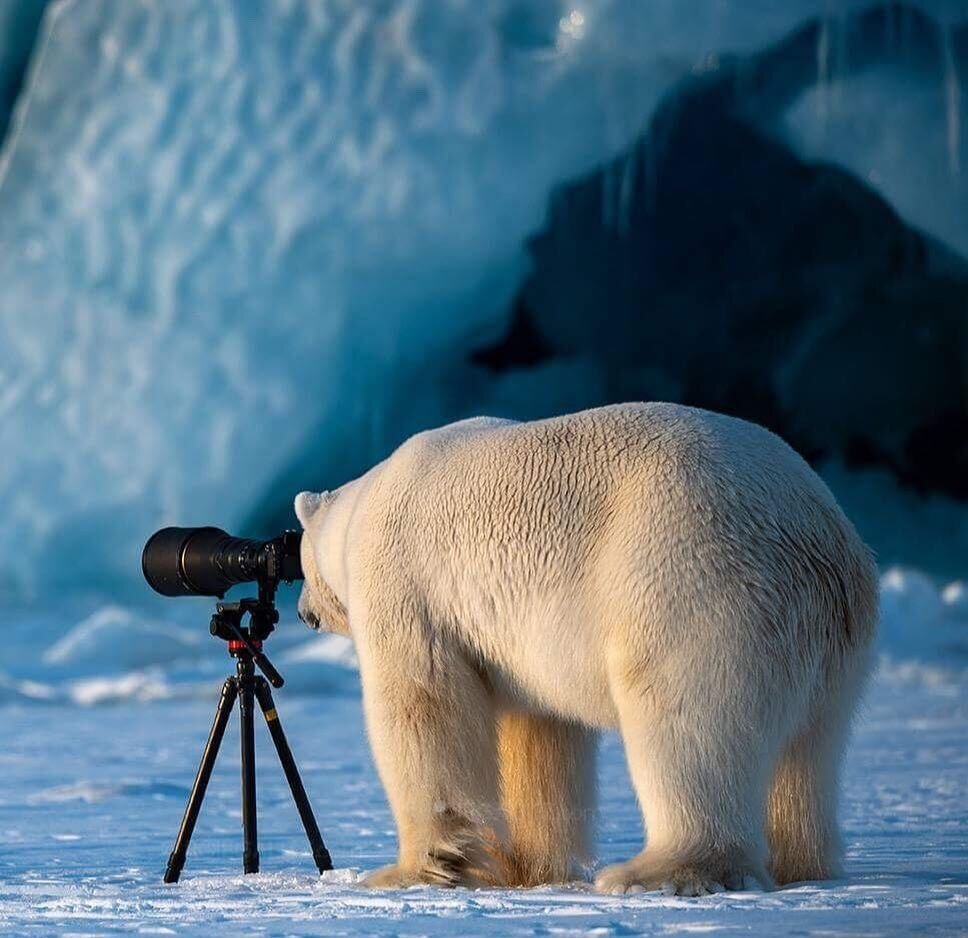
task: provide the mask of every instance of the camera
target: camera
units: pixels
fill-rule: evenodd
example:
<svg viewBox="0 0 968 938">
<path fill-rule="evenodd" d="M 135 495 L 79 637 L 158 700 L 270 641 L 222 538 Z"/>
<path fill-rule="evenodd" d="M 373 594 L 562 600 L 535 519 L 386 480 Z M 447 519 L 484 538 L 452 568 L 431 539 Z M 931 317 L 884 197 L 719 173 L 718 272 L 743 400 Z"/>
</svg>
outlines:
<svg viewBox="0 0 968 938">
<path fill-rule="evenodd" d="M 290 582 L 303 578 L 300 557 L 301 532 L 287 531 L 276 537 L 265 541 L 237 538 L 216 527 L 166 527 L 155 532 L 146 543 L 142 555 L 142 571 L 147 582 L 157 592 L 166 596 L 211 596 L 222 598 L 227 590 L 236 584 L 253 581 L 273 589 L 281 581 Z"/>
</svg>

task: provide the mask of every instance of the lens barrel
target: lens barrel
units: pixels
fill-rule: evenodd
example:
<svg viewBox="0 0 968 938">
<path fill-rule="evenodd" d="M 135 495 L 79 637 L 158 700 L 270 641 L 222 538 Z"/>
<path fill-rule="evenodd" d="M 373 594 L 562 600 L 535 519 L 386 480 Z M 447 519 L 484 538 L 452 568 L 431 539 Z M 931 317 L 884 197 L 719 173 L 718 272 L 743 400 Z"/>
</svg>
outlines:
<svg viewBox="0 0 968 938">
<path fill-rule="evenodd" d="M 166 596 L 200 595 L 222 597 L 227 590 L 238 583 L 256 580 L 272 574 L 277 565 L 273 548 L 275 541 L 266 542 L 232 537 L 223 530 L 213 527 L 183 528 L 169 527 L 157 531 L 146 543 L 142 557 L 142 570 L 148 584 L 156 591 Z"/>
</svg>

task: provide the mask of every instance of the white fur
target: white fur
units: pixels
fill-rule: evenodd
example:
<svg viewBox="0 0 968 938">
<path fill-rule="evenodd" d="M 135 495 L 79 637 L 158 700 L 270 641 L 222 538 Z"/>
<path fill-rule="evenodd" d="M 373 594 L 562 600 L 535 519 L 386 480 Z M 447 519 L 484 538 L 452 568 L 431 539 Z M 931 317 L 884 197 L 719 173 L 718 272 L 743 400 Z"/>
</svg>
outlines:
<svg viewBox="0 0 968 938">
<path fill-rule="evenodd" d="M 399 863 L 371 876 L 371 883 L 529 883 L 568 878 L 588 853 L 588 828 L 594 805 L 594 731 L 619 728 L 648 832 L 647 848 L 632 860 L 603 870 L 595 882 L 605 892 L 666 886 L 687 894 L 742 886 L 746 877 L 765 884 L 837 875 L 839 857 L 836 821 L 837 772 L 849 722 L 863 683 L 875 624 L 876 578 L 871 556 L 821 480 L 790 447 L 759 426 L 717 414 L 670 404 L 626 404 L 526 424 L 481 417 L 418 434 L 363 477 L 323 496 L 299 495 L 295 508 L 304 528 L 302 617 L 352 635 L 360 661 L 365 712 L 373 750 L 399 829 Z"/>
</svg>

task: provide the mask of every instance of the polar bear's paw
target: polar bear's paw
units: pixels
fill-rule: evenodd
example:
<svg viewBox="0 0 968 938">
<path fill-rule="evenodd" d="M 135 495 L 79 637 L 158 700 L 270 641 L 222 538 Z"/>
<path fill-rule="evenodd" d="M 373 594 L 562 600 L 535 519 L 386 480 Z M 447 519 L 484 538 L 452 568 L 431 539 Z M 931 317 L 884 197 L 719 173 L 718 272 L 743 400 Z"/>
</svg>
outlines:
<svg viewBox="0 0 968 938">
<path fill-rule="evenodd" d="M 483 837 L 472 836 L 466 831 L 445 841 L 440 841 L 425 854 L 422 863 L 417 867 L 409 868 L 398 863 L 376 870 L 362 880 L 365 886 L 384 889 L 408 887 L 418 885 L 432 885 L 446 887 L 474 887 L 503 885 L 505 877 L 501 875 L 500 865 L 492 845 L 486 845 Z"/>
<path fill-rule="evenodd" d="M 377 889 L 388 889 L 407 888 L 420 885 L 428 885 L 445 887 L 470 886 L 482 886 L 480 879 L 462 868 L 460 864 L 439 860 L 430 862 L 418 869 L 408 869 L 396 863 L 379 869 L 365 877 L 362 882 L 364 886 Z"/>
<path fill-rule="evenodd" d="M 768 889 L 771 884 L 763 872 L 755 869 L 751 864 L 740 861 L 728 862 L 718 858 L 709 861 L 693 860 L 676 863 L 653 862 L 646 853 L 627 862 L 606 867 L 596 876 L 595 887 L 598 892 L 617 895 L 646 891 L 659 890 L 668 895 L 689 896 L 702 896 L 724 891 L 753 888 L 758 884 Z"/>
<path fill-rule="evenodd" d="M 367 887 L 379 889 L 387 889 L 406 888 L 427 882 L 421 878 L 419 870 L 413 871 L 407 870 L 396 864 L 391 864 L 374 871 L 363 878 L 362 884 Z"/>
</svg>

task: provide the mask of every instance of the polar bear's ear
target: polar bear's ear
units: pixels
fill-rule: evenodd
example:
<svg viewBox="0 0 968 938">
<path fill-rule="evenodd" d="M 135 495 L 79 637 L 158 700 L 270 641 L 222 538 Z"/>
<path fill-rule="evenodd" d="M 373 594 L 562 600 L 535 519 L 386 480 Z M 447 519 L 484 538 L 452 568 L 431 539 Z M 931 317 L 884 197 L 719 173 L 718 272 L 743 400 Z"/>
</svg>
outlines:
<svg viewBox="0 0 968 938">
<path fill-rule="evenodd" d="M 312 519 L 323 505 L 329 500 L 329 492 L 314 493 L 307 491 L 303 491 L 296 496 L 294 506 L 297 518 L 304 529 L 308 528 Z"/>
</svg>

